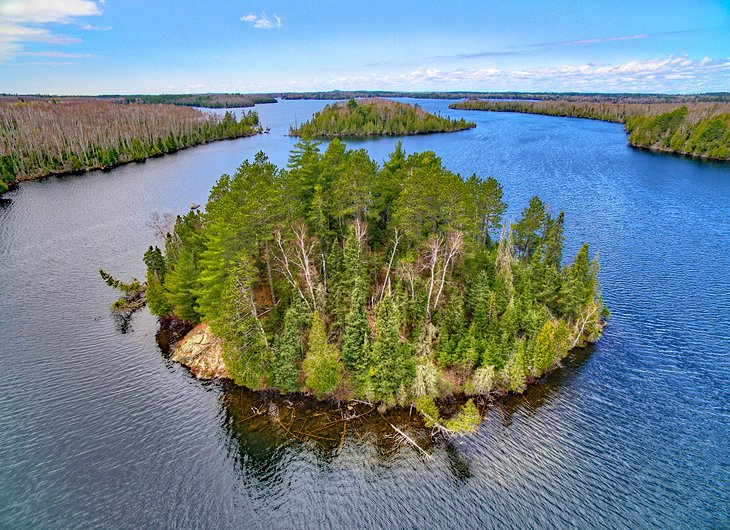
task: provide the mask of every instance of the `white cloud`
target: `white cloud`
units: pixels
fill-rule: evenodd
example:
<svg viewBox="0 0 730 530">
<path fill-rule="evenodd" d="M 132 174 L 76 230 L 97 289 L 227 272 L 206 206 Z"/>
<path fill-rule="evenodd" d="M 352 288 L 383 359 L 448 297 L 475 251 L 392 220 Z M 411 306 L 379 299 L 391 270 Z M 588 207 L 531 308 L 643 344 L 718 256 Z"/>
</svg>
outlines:
<svg viewBox="0 0 730 530">
<path fill-rule="evenodd" d="M 78 27 L 83 30 L 90 31 L 109 31 L 113 29 L 111 26 L 97 26 L 89 24 L 82 24 L 78 26 Z"/>
<path fill-rule="evenodd" d="M 107 29 L 84 24 L 75 23 L 78 17 L 97 16 L 102 14 L 96 2 L 89 0 L 1 0 L 0 5 L 0 62 L 5 62 L 22 54 L 23 43 L 36 42 L 57 45 L 65 45 L 81 42 L 78 38 L 55 33 L 42 26 L 46 24 L 75 24 L 84 29 Z M 46 54 L 52 52 L 36 52 L 47 57 L 54 57 Z"/>
<path fill-rule="evenodd" d="M 241 21 L 251 24 L 255 29 L 273 29 L 282 27 L 281 18 L 277 15 L 273 14 L 273 20 L 269 18 L 264 11 L 261 15 L 257 15 L 250 13 L 241 17 Z"/>
<path fill-rule="evenodd" d="M 101 11 L 95 2 L 88 0 L 5 0 L 0 6 L 0 20 L 22 23 L 70 23 L 76 17 L 84 16 L 101 15 Z"/>
<path fill-rule="evenodd" d="M 696 60 L 685 55 L 654 59 L 638 60 L 615 64 L 597 63 L 535 67 L 512 70 L 493 68 L 465 68 L 450 70 L 422 67 L 405 73 L 385 74 L 379 73 L 351 76 L 340 76 L 328 79 L 309 79 L 299 83 L 301 90 L 344 89 L 431 90 L 518 91 L 556 91 L 613 92 L 630 91 L 653 92 L 694 92 L 706 90 L 720 90 L 730 85 L 730 58 L 716 59 L 703 58 Z"/>
</svg>

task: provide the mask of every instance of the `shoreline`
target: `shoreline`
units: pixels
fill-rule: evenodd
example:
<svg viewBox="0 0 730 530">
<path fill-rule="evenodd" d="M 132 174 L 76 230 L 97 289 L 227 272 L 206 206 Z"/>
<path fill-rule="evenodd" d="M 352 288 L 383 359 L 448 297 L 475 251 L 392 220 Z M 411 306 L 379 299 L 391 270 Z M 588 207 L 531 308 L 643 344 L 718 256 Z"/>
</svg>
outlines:
<svg viewBox="0 0 730 530">
<path fill-rule="evenodd" d="M 629 138 L 629 132 L 626 128 L 626 120 L 618 120 L 605 119 L 588 116 L 579 116 L 564 114 L 557 114 L 545 112 L 511 109 L 492 109 L 462 108 L 454 107 L 453 110 L 462 110 L 484 112 L 513 113 L 520 114 L 535 115 L 558 118 L 582 119 L 623 125 L 625 133 L 627 137 L 627 144 L 632 148 L 657 154 L 666 154 L 684 157 L 699 161 L 709 161 L 730 164 L 730 158 L 723 158 L 701 155 L 663 148 L 637 145 L 631 142 Z"/>
<path fill-rule="evenodd" d="M 274 387 L 254 389 L 237 384 L 228 374 L 211 376 L 199 375 L 200 371 L 196 365 L 176 356 L 181 345 L 192 338 L 203 327 L 207 328 L 207 324 L 203 323 L 194 324 L 174 317 L 158 317 L 159 326 L 156 335 L 156 341 L 165 358 L 184 367 L 188 373 L 198 381 L 215 382 L 237 389 L 242 389 L 259 397 L 305 400 L 321 405 L 330 404 L 340 405 L 355 403 L 364 403 L 380 410 L 384 402 L 366 402 L 355 398 L 336 399 L 332 398 L 320 399 L 308 392 L 283 392 Z M 518 395 L 502 385 L 496 385 L 488 394 L 468 394 L 462 391 L 434 398 L 436 402 L 447 408 L 462 404 L 470 399 L 476 399 L 492 401 Z M 528 377 L 525 382 L 526 390 L 563 367 L 562 361 L 581 349 L 589 347 L 597 343 L 581 340 L 560 359 L 538 377 Z M 386 410 L 408 410 L 412 405 L 389 405 Z M 601 330 L 605 329 L 608 321 L 602 320 Z M 223 342 L 209 332 L 214 341 Z M 209 353 L 205 352 L 199 358 L 205 357 Z M 210 359 L 203 359 L 203 363 L 207 363 Z"/>
<path fill-rule="evenodd" d="M 326 135 L 315 135 L 311 138 L 318 139 L 329 140 L 337 138 L 342 140 L 351 139 L 355 140 L 367 138 L 388 137 L 415 136 L 422 136 L 434 134 L 439 134 L 456 132 L 460 132 L 476 128 L 476 124 L 475 124 L 462 128 L 445 130 L 433 131 L 427 131 L 399 133 L 376 133 L 356 135 L 346 135 L 342 134 Z M 304 136 L 298 134 L 291 134 L 291 133 L 286 136 L 301 138 Z"/>
<path fill-rule="evenodd" d="M 229 140 L 234 140 L 256 136 L 265 132 L 263 130 L 250 134 L 213 139 L 168 151 L 140 158 L 118 162 L 109 166 L 105 166 L 95 165 L 79 169 L 55 171 L 34 176 L 17 179 L 13 182 L 7 183 L 8 189 L 5 193 L 12 191 L 24 182 L 39 181 L 48 178 L 70 176 L 77 176 L 96 171 L 110 172 L 117 168 L 135 163 L 141 164 L 145 163 L 148 159 L 161 158 L 167 155 L 172 155 L 185 150 L 217 142 Z M 0 192 L 0 197 L 4 194 Z"/>
</svg>

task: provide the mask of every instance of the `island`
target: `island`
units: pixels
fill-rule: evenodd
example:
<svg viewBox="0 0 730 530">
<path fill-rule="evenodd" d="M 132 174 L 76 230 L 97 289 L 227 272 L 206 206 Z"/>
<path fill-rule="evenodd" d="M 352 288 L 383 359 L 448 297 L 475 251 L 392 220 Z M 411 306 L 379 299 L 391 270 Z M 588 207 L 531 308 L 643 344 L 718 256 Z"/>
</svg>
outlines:
<svg viewBox="0 0 730 530">
<path fill-rule="evenodd" d="M 246 111 L 239 120 L 232 112 L 216 115 L 191 108 L 167 104 L 126 104 L 103 99 L 83 98 L 1 97 L 0 102 L 0 194 L 15 182 L 48 176 L 110 168 L 131 162 L 136 162 L 211 141 L 249 136 L 262 132 L 257 112 Z"/>
<path fill-rule="evenodd" d="M 709 159 L 730 161 L 730 103 L 725 95 L 719 95 L 713 99 L 709 94 L 695 99 L 687 97 L 651 97 L 565 96 L 556 95 L 551 101 L 469 100 L 449 105 L 453 109 L 528 113 L 555 116 L 584 118 L 623 123 L 628 134 L 629 145 L 653 151 L 679 154 Z"/>
<path fill-rule="evenodd" d="M 392 135 L 411 135 L 458 131 L 475 127 L 474 123 L 461 119 L 455 120 L 426 112 L 417 104 L 413 105 L 380 98 L 357 100 L 353 98 L 346 102 L 339 102 L 328 105 L 305 123 L 290 128 L 290 135 L 311 138 L 358 137 Z"/>
<path fill-rule="evenodd" d="M 446 169 L 434 152 L 405 154 L 400 142 L 380 167 L 363 149 L 353 150 L 336 138 L 322 153 L 318 141 L 300 141 L 291 152 L 287 170 L 278 169 L 262 152 L 242 164 L 233 176 L 223 175 L 213 188 L 204 211 L 193 209 L 176 219 L 162 249 L 151 245 L 145 254 L 147 306 L 163 321 L 185 322 L 192 331 L 179 344 L 174 355 L 200 377 L 226 377 L 251 390 L 306 394 L 338 401 L 358 400 L 386 407 L 415 405 L 429 426 L 443 433 L 471 432 L 478 420 L 471 397 L 518 392 L 558 366 L 572 349 L 598 340 L 607 316 L 598 285 L 598 256 L 591 259 L 585 243 L 570 261 L 563 260 L 564 213 L 554 214 L 537 196 L 531 199 L 517 222 L 506 221 L 502 186 L 493 178 L 463 177 Z M 452 396 L 465 396 L 461 412 L 449 419 L 441 418 L 437 402 Z"/>
</svg>

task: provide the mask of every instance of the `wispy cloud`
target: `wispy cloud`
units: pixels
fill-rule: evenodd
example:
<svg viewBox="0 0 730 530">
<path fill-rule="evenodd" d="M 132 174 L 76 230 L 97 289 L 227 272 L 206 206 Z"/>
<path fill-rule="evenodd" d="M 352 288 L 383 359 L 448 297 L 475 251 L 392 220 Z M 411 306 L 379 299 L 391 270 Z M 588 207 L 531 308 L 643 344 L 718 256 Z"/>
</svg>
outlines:
<svg viewBox="0 0 730 530">
<path fill-rule="evenodd" d="M 0 4 L 0 61 L 4 62 L 22 54 L 24 43 L 37 42 L 55 45 L 65 45 L 81 42 L 78 38 L 56 33 L 43 25 L 51 24 L 56 25 L 60 24 L 64 25 L 75 24 L 84 29 L 102 29 L 86 24 L 80 24 L 75 21 L 80 17 L 97 16 L 102 14 L 98 4 L 91 0 L 3 0 Z M 44 55 L 49 58 L 53 55 Z"/>
<path fill-rule="evenodd" d="M 18 56 L 35 57 L 60 58 L 69 59 L 88 58 L 93 57 L 93 54 L 85 53 L 73 53 L 54 51 L 23 52 L 22 51 L 17 53 Z"/>
<path fill-rule="evenodd" d="M 88 31 L 109 31 L 113 29 L 111 26 L 97 26 L 89 24 L 82 24 L 78 26 L 78 27 L 83 30 Z"/>
<path fill-rule="evenodd" d="M 531 44 L 526 45 L 521 47 L 528 48 L 567 47 L 589 45 L 594 44 L 632 40 L 645 39 L 654 35 L 644 34 L 636 34 L 634 35 L 629 35 L 609 37 L 590 38 L 573 40 L 559 41 Z"/>
<path fill-rule="evenodd" d="M 450 57 L 461 59 L 467 59 L 493 57 L 500 57 L 535 53 L 540 51 L 553 50 L 564 48 L 595 45 L 616 42 L 641 40 L 656 37 L 670 35 L 696 32 L 697 31 L 706 31 L 706 29 L 692 29 L 690 30 L 683 30 L 662 32 L 654 33 L 625 35 L 604 37 L 594 37 L 579 39 L 558 41 L 554 41 L 508 46 L 507 49 L 458 54 Z"/>
<path fill-rule="evenodd" d="M 251 24 L 253 28 L 260 29 L 273 29 L 282 27 L 282 22 L 280 17 L 274 14 L 271 20 L 264 11 L 261 15 L 257 15 L 250 13 L 242 17 L 241 16 L 241 21 Z"/>
</svg>

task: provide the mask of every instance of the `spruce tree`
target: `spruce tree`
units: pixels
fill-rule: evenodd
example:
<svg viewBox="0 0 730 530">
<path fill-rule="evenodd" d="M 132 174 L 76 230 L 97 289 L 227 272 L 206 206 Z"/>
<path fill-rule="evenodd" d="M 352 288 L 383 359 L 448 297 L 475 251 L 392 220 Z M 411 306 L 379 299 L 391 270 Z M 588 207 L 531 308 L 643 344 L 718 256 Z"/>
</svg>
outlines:
<svg viewBox="0 0 730 530">
<path fill-rule="evenodd" d="M 544 226 L 547 215 L 544 204 L 536 195 L 531 200 L 527 208 L 523 210 L 521 220 L 514 226 L 515 236 L 515 241 L 522 257 L 525 262 L 529 262 L 530 257 L 539 243 L 542 235 L 541 231 Z"/>
<path fill-rule="evenodd" d="M 372 344 L 371 355 L 369 392 L 373 400 L 393 403 L 402 386 L 410 386 L 414 374 L 414 368 L 407 344 L 400 344 L 400 322 L 398 310 L 391 296 L 387 294 L 375 307 L 375 336 Z"/>
<path fill-rule="evenodd" d="M 271 385 L 283 391 L 294 392 L 299 389 L 299 369 L 302 359 L 304 350 L 302 340 L 304 330 L 309 323 L 310 316 L 305 305 L 300 297 L 294 297 L 290 306 L 287 310 L 284 319 L 283 330 L 276 342 L 271 367 L 270 379 Z"/>
<path fill-rule="evenodd" d="M 540 331 L 536 337 L 533 345 L 532 358 L 534 370 L 532 375 L 539 376 L 546 372 L 556 361 L 556 356 L 557 346 L 555 338 L 555 326 L 549 321 L 544 323 Z"/>
<path fill-rule="evenodd" d="M 196 309 L 203 319 L 210 321 L 217 318 L 219 309 L 222 290 L 226 282 L 227 275 L 237 250 L 233 230 L 226 219 L 207 225 L 203 238 L 204 249 L 201 253 L 199 261 L 200 272 L 198 277 L 197 298 L 197 305 Z"/>
<path fill-rule="evenodd" d="M 572 264 L 565 270 L 563 283 L 561 291 L 561 296 L 563 307 L 563 314 L 573 319 L 577 318 L 581 310 L 593 296 L 594 283 L 590 263 L 588 259 L 588 245 L 586 242 L 578 252 Z"/>
<path fill-rule="evenodd" d="M 361 278 L 357 277 L 351 293 L 350 302 L 350 309 L 346 319 L 342 347 L 342 354 L 345 367 L 348 371 L 353 372 L 362 370 L 367 367 L 368 353 L 365 349 L 365 345 L 368 333 L 367 316 L 365 310 L 366 299 L 365 284 Z"/>
<path fill-rule="evenodd" d="M 544 251 L 544 261 L 556 268 L 560 270 L 562 259 L 562 252 L 564 240 L 564 213 L 562 210 L 556 219 L 549 221 L 545 236 Z"/>
<path fill-rule="evenodd" d="M 172 313 L 184 320 L 193 322 L 197 322 L 199 316 L 195 309 L 196 303 L 196 293 L 198 277 L 198 271 L 194 257 L 191 251 L 184 247 L 180 252 L 173 269 L 166 274 L 165 284 L 167 301 L 171 308 Z"/>
<path fill-rule="evenodd" d="M 215 320 L 211 321 L 212 330 L 224 340 L 223 360 L 227 369 L 237 384 L 253 389 L 259 389 L 266 383 L 267 367 L 271 357 L 271 352 L 267 335 L 263 327 L 254 298 L 254 291 L 258 281 L 258 273 L 250 257 L 242 252 L 236 259 L 230 271 L 224 288 L 221 295 L 221 307 Z"/>
<path fill-rule="evenodd" d="M 305 384 L 319 398 L 325 397 L 332 394 L 339 387 L 343 373 L 343 369 L 336 346 L 328 343 L 327 338 L 325 324 L 318 312 L 314 312 L 308 339 L 308 348 L 302 367 L 306 374 Z"/>
</svg>

